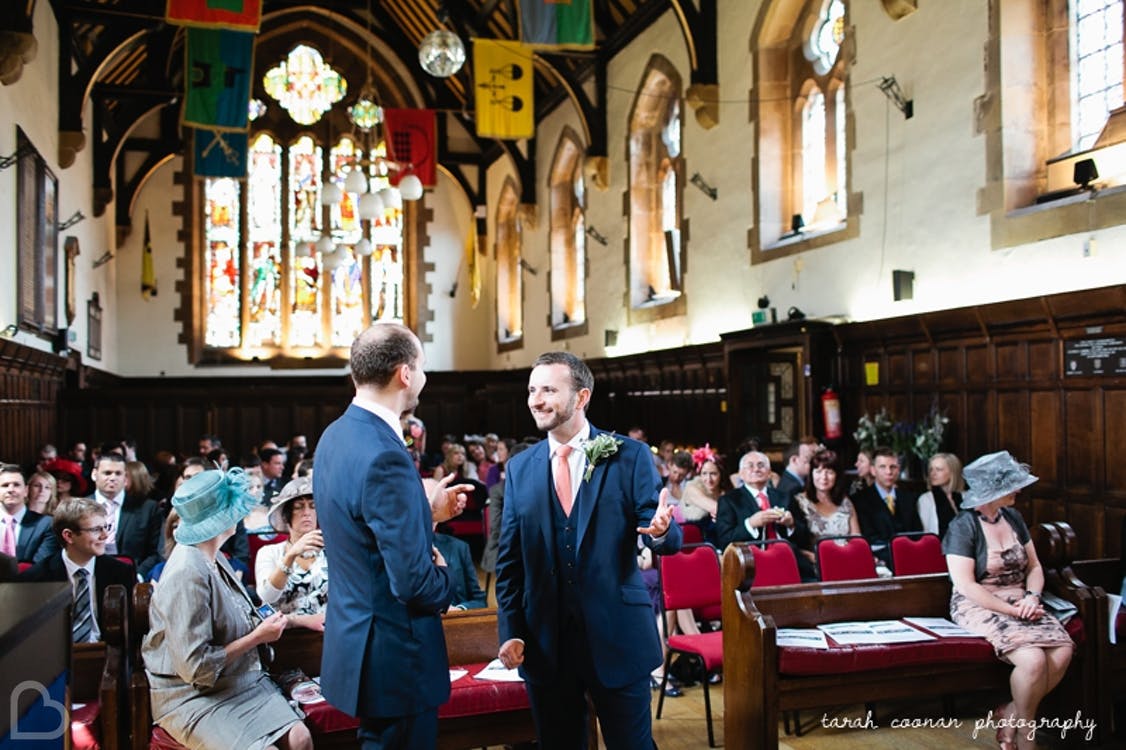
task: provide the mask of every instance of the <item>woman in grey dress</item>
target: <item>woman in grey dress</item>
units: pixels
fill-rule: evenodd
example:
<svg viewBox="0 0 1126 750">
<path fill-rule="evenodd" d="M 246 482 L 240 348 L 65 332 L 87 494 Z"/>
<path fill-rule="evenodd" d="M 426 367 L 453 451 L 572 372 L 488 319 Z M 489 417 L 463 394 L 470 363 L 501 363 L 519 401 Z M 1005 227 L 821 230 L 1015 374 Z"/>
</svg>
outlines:
<svg viewBox="0 0 1126 750">
<path fill-rule="evenodd" d="M 178 543 L 168 559 L 150 606 L 150 630 L 143 642 L 143 657 L 150 684 L 153 721 L 187 748 L 229 748 L 305 750 L 313 747 L 310 734 L 298 715 L 263 670 L 257 647 L 278 640 L 285 626 L 285 615 L 273 614 L 262 620 L 219 548 L 234 533 L 236 525 L 255 501 L 247 493 L 246 475 L 238 467 L 228 472 L 204 471 L 178 487 L 171 503 L 182 519 L 174 534 Z"/>
</svg>

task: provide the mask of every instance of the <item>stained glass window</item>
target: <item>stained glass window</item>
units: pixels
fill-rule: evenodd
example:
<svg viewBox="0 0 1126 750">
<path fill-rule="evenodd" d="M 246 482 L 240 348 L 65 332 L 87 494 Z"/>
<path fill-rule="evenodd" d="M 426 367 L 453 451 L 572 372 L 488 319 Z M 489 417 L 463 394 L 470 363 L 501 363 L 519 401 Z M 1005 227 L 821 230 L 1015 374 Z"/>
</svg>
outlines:
<svg viewBox="0 0 1126 750">
<path fill-rule="evenodd" d="M 847 197 L 847 162 L 846 139 L 846 113 L 845 90 L 843 85 L 837 87 L 834 98 L 835 106 L 834 110 L 835 136 L 836 182 L 834 195 L 837 207 L 841 216 L 846 216 L 848 212 Z"/>
<path fill-rule="evenodd" d="M 823 73 L 827 72 L 834 66 L 844 39 L 845 21 L 845 8 L 843 0 L 826 0 L 810 41 L 811 46 L 819 72 Z"/>
<path fill-rule="evenodd" d="M 257 137 L 251 146 L 248 191 L 248 231 L 250 246 L 248 273 L 248 319 L 245 345 L 251 347 L 278 344 L 281 336 L 281 194 L 282 186 L 281 149 L 269 135 L 263 134 Z"/>
<path fill-rule="evenodd" d="M 238 346 L 240 342 L 240 285 L 239 252 L 240 183 L 231 179 L 216 179 L 207 181 L 204 197 L 206 243 L 205 256 L 205 295 L 206 303 L 205 340 L 208 345 L 222 347 Z"/>
<path fill-rule="evenodd" d="M 1106 123 L 1110 111 L 1123 105 L 1123 0 L 1070 0 L 1071 30 L 1072 132 L 1075 150 L 1084 150 L 1093 146 Z"/>
<path fill-rule="evenodd" d="M 802 214 L 807 217 L 814 217 L 818 202 L 827 197 L 826 176 L 826 122 L 825 99 L 821 92 L 815 88 L 809 93 L 802 115 Z"/>
<path fill-rule="evenodd" d="M 296 45 L 286 59 L 266 73 L 263 80 L 264 90 L 286 110 L 294 121 L 302 125 L 310 125 L 319 121 L 325 111 L 343 98 L 347 91 L 347 81 L 324 61 L 319 51 L 307 45 Z"/>
<path fill-rule="evenodd" d="M 557 147 L 550 174 L 550 214 L 551 218 L 549 244 L 550 272 L 550 319 L 553 332 L 578 326 L 586 321 L 585 294 L 585 263 L 586 257 L 584 207 L 580 201 L 584 193 L 581 169 L 583 151 L 574 132 L 567 127 Z"/>
</svg>

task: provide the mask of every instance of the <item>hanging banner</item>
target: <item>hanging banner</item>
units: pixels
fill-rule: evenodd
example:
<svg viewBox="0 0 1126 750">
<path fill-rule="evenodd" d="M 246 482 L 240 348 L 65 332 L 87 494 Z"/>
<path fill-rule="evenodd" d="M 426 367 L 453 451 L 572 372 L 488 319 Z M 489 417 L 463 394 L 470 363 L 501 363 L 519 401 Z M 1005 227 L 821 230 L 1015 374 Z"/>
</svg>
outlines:
<svg viewBox="0 0 1126 750">
<path fill-rule="evenodd" d="M 539 47 L 574 49 L 590 49 L 594 47 L 594 20 L 592 0 L 520 0 L 518 5 L 520 18 L 521 40 L 527 44 Z"/>
<path fill-rule="evenodd" d="M 422 109 L 384 109 L 384 125 L 389 158 L 400 165 L 400 169 L 389 174 L 391 184 L 397 186 L 401 178 L 409 172 L 415 174 L 425 187 L 434 187 L 436 183 L 436 118 L 434 110 Z"/>
<path fill-rule="evenodd" d="M 146 210 L 144 232 L 144 242 L 142 256 L 141 289 L 142 297 L 146 300 L 157 295 L 156 277 L 155 276 L 149 217 Z"/>
<path fill-rule="evenodd" d="M 247 175 L 248 135 L 244 132 L 222 132 L 195 130 L 193 139 L 194 175 L 202 177 L 227 177 L 239 179 L 245 179 Z"/>
<path fill-rule="evenodd" d="M 478 137 L 505 139 L 532 138 L 535 132 L 534 101 L 533 51 L 529 46 L 517 42 L 477 39 L 474 42 L 474 58 L 476 130 Z"/>
<path fill-rule="evenodd" d="M 189 28 L 185 48 L 185 98 L 182 121 L 186 125 L 217 130 L 245 130 L 248 126 L 248 110 L 253 66 L 254 34 L 233 31 Z"/>
<path fill-rule="evenodd" d="M 261 0 L 168 0 L 166 7 L 166 21 L 170 24 L 201 27 L 220 28 L 257 32 L 260 26 L 262 7 Z"/>
</svg>

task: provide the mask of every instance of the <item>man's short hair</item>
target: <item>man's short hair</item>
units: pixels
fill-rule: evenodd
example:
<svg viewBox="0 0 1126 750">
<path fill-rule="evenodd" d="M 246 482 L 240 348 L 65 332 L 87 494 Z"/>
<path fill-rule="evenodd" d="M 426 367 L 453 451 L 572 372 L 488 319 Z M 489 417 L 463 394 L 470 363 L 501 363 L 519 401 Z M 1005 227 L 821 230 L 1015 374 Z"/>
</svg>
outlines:
<svg viewBox="0 0 1126 750">
<path fill-rule="evenodd" d="M 890 457 L 896 459 L 898 462 L 898 456 L 892 448 L 885 446 L 879 446 L 872 453 L 872 457 L 873 463 L 877 457 Z"/>
<path fill-rule="evenodd" d="M 672 460 L 672 464 L 690 473 L 694 466 L 692 454 L 686 451 L 678 451 L 673 454 Z"/>
<path fill-rule="evenodd" d="M 208 441 L 211 445 L 214 450 L 223 446 L 222 445 L 220 438 L 213 434 L 209 434 L 205 433 L 200 436 L 199 441 Z"/>
<path fill-rule="evenodd" d="M 24 477 L 22 470 L 18 465 L 12 464 L 0 464 L 0 474 L 7 474 L 12 473 L 19 474 L 23 478 L 26 484 L 26 477 Z"/>
<path fill-rule="evenodd" d="M 378 323 L 359 335 L 352 344 L 350 357 L 351 375 L 356 386 L 374 386 L 382 388 L 389 384 L 397 369 L 404 364 L 414 370 L 420 354 L 417 338 L 409 328 L 398 324 L 388 323 Z"/>
<path fill-rule="evenodd" d="M 594 386 L 594 377 L 588 366 L 578 357 L 570 352 L 562 351 L 554 351 L 541 354 L 532 364 L 533 368 L 543 365 L 552 365 L 561 364 L 567 366 L 570 372 L 573 389 L 577 392 L 585 388 L 593 394 Z"/>
<path fill-rule="evenodd" d="M 58 504 L 53 514 L 52 528 L 62 545 L 66 546 L 62 532 L 69 529 L 73 532 L 79 532 L 82 527 L 84 519 L 95 514 L 106 519 L 107 515 L 106 509 L 102 505 L 91 499 L 85 498 L 73 498 Z"/>
<path fill-rule="evenodd" d="M 124 456 L 115 452 L 104 452 L 99 454 L 94 463 L 94 469 L 96 470 L 105 462 L 118 463 L 122 464 L 123 469 L 126 462 Z"/>
<path fill-rule="evenodd" d="M 792 458 L 799 455 L 802 444 L 801 442 L 794 442 L 789 445 L 785 451 L 783 457 L 783 463 L 787 466 Z"/>
<path fill-rule="evenodd" d="M 264 464 L 268 463 L 276 456 L 284 456 L 284 454 L 281 450 L 268 448 L 259 452 L 259 461 Z"/>
</svg>

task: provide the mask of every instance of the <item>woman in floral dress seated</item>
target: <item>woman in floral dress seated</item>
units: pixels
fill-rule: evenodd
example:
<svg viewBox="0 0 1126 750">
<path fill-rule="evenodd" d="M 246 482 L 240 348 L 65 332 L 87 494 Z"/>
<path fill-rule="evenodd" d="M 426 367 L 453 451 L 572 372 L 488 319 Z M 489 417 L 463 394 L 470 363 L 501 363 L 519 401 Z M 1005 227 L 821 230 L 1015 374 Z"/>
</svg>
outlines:
<svg viewBox="0 0 1126 750">
<path fill-rule="evenodd" d="M 853 505 L 845 493 L 843 478 L 838 468 L 838 458 L 835 451 L 824 449 L 814 454 L 810 462 L 810 471 L 804 492 L 797 494 L 791 502 L 789 509 L 795 520 L 795 529 L 792 539 L 802 554 L 815 566 L 817 561 L 815 552 L 818 541 L 823 538 L 835 536 L 860 535 L 859 521 Z"/>
<path fill-rule="evenodd" d="M 328 592 L 329 574 L 322 533 L 318 526 L 311 476 L 296 478 L 286 484 L 276 498 L 268 513 L 268 520 L 276 530 L 289 532 L 289 540 L 260 548 L 255 564 L 255 577 L 258 593 L 264 603 L 269 604 L 287 616 L 290 624 L 323 632 Z"/>
<path fill-rule="evenodd" d="M 968 488 L 961 504 L 963 510 L 950 524 L 942 543 L 952 581 L 951 618 L 957 624 L 988 639 L 1000 658 L 1014 665 L 1010 678 L 1012 701 L 994 711 L 994 719 L 1008 719 L 1007 726 L 998 730 L 997 739 L 1003 749 L 1034 748 L 1034 729 L 1038 704 L 1061 680 L 1073 655 L 1072 641 L 1058 620 L 1046 613 L 1040 601 L 1045 579 L 1025 522 L 1013 506 L 1018 490 L 1037 481 L 1024 464 L 1020 464 L 1006 451 L 985 455 L 963 469 Z"/>
</svg>

